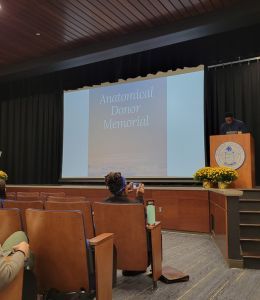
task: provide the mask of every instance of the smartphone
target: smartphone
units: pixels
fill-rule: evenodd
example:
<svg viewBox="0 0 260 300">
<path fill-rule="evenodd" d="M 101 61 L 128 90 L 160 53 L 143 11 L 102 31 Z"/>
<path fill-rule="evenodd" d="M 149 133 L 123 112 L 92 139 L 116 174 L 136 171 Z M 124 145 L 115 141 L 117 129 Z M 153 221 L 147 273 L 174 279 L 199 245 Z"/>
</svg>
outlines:
<svg viewBox="0 0 260 300">
<path fill-rule="evenodd" d="M 140 183 L 134 182 L 132 184 L 132 188 L 135 189 L 137 189 L 140 185 Z"/>
</svg>

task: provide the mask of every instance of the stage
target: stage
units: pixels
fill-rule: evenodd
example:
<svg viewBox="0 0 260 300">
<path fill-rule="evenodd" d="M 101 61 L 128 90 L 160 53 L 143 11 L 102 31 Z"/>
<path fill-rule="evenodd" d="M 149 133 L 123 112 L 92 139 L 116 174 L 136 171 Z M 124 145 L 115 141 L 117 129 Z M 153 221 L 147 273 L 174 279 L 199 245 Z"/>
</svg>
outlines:
<svg viewBox="0 0 260 300">
<path fill-rule="evenodd" d="M 155 201 L 156 211 L 156 217 L 158 221 L 161 221 L 163 229 L 185 231 L 209 233 L 210 231 L 210 191 L 199 187 L 145 187 L 145 200 L 153 199 Z M 85 185 L 8 185 L 7 190 L 11 192 L 23 191 L 21 192 L 34 192 L 38 191 L 51 192 L 61 191 L 66 193 L 66 195 L 77 196 L 85 196 L 90 202 L 101 201 L 107 198 L 110 194 L 108 190 L 105 186 Z M 225 190 L 227 191 L 214 190 L 215 193 L 220 193 L 226 195 L 238 195 L 239 191 L 235 190 Z"/>
</svg>

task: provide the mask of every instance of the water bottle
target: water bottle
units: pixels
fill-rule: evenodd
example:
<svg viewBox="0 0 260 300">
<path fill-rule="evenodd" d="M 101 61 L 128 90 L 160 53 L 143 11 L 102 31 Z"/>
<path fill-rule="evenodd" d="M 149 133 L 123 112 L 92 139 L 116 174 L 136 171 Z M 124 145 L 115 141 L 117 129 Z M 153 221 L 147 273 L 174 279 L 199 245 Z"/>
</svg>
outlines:
<svg viewBox="0 0 260 300">
<path fill-rule="evenodd" d="M 152 201 L 149 201 L 148 200 L 146 209 L 147 213 L 147 221 L 148 225 L 154 225 L 155 223 L 155 210 L 154 201 L 150 200 Z"/>
</svg>

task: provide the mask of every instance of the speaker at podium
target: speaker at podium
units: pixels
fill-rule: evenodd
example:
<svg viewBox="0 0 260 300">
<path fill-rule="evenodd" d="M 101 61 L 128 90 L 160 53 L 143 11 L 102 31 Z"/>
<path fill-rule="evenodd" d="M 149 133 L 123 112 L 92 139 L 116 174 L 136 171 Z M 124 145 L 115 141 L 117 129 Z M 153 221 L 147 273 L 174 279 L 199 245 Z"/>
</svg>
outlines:
<svg viewBox="0 0 260 300">
<path fill-rule="evenodd" d="M 225 166 L 230 167 L 234 169 L 238 172 L 239 178 L 231 184 L 233 188 L 253 188 L 255 185 L 255 159 L 254 140 L 251 133 L 237 134 L 232 134 L 218 135 L 210 136 L 210 164 L 212 167 L 221 166 Z"/>
</svg>

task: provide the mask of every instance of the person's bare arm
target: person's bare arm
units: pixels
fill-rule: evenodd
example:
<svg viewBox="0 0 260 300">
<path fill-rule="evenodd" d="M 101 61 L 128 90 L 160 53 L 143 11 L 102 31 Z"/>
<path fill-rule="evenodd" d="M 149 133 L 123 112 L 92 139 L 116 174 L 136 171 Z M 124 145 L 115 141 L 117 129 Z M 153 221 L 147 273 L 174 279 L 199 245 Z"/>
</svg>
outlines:
<svg viewBox="0 0 260 300">
<path fill-rule="evenodd" d="M 15 252 L 19 252 L 19 251 L 23 253 L 25 257 L 26 260 L 29 256 L 29 244 L 25 242 L 22 242 L 17 245 L 13 247 L 13 249 Z"/>
<path fill-rule="evenodd" d="M 138 188 L 137 187 L 136 194 L 136 199 L 138 202 L 142 203 L 144 202 L 144 198 L 143 200 L 145 190 L 144 189 L 144 185 L 142 182 Z"/>
</svg>

